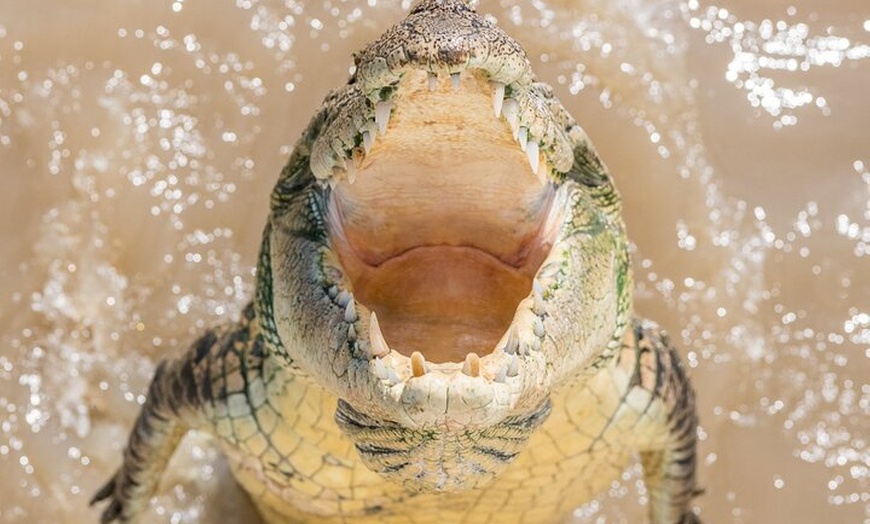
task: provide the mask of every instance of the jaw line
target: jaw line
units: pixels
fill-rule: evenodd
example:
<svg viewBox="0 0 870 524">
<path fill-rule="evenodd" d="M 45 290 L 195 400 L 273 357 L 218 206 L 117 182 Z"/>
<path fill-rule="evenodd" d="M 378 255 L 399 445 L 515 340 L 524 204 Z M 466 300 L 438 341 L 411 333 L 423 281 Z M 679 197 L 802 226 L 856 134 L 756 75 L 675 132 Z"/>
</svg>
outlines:
<svg viewBox="0 0 870 524">
<path fill-rule="evenodd" d="M 326 205 L 331 245 L 356 300 L 379 314 L 386 341 L 394 344 L 399 352 L 409 357 L 417 350 L 429 361 L 463 363 L 465 359 L 492 353 L 499 338 L 506 336 L 521 300 L 532 293 L 532 280 L 554 242 L 558 228 L 554 228 L 556 187 L 550 182 L 541 185 L 519 143 L 513 138 L 509 123 L 487 107 L 494 95 L 503 96 L 503 89 L 490 90 L 490 83 L 478 74 L 464 74 L 458 89 L 453 83 L 432 87 L 425 72 L 409 73 L 394 90 L 393 118 L 367 154 L 357 153 L 348 158 L 345 170 L 335 169 Z M 434 350 L 430 332 L 445 321 L 456 326 L 452 341 L 466 340 L 453 349 Z M 409 303 L 395 300 L 396 296 L 411 296 Z M 423 297 L 434 306 L 427 306 L 413 296 Z M 482 330 L 490 332 L 483 338 L 473 334 Z M 396 334 L 401 331 L 408 333 L 411 339 Z M 461 115 L 455 107 L 467 108 Z"/>
</svg>

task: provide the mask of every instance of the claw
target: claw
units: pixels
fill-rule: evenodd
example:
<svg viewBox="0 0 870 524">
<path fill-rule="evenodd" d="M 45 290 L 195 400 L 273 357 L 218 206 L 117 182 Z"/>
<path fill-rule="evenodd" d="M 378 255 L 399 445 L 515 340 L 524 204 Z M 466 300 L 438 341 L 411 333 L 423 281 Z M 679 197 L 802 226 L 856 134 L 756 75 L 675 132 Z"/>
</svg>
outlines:
<svg viewBox="0 0 870 524">
<path fill-rule="evenodd" d="M 93 506 L 93 505 L 106 499 L 113 495 L 115 491 L 116 481 L 114 476 L 113 478 L 102 486 L 92 498 L 89 502 L 89 505 Z"/>
</svg>

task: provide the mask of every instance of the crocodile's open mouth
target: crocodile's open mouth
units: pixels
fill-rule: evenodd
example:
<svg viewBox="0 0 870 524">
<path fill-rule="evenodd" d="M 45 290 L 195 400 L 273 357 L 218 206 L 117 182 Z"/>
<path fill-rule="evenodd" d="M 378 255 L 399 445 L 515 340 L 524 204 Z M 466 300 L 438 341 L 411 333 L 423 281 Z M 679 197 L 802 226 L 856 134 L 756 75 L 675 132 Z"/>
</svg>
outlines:
<svg viewBox="0 0 870 524">
<path fill-rule="evenodd" d="M 553 205 L 557 190 L 547 177 L 549 167 L 535 144 L 516 123 L 516 108 L 505 104 L 504 85 L 488 81 L 486 74 L 470 70 L 445 81 L 421 71 L 408 71 L 390 103 L 377 107 L 377 128 L 362 134 L 364 149 L 347 161 L 346 171 L 333 182 L 328 215 L 331 242 L 357 301 L 374 312 L 388 347 L 407 356 L 419 351 L 430 362 L 463 362 L 468 354 L 489 355 L 510 327 L 520 301 L 532 293 L 534 277 L 550 250 L 557 232 L 559 206 Z"/>
</svg>

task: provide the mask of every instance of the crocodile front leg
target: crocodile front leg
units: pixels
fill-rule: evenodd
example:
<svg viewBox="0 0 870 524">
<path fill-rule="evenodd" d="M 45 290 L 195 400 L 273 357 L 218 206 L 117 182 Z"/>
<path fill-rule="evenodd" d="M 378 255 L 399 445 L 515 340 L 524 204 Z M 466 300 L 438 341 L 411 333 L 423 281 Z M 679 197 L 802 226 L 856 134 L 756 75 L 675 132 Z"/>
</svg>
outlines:
<svg viewBox="0 0 870 524">
<path fill-rule="evenodd" d="M 652 433 L 653 437 L 646 445 L 639 444 L 641 462 L 643 466 L 646 486 L 650 494 L 650 514 L 653 524 L 692 524 L 701 522 L 690 508 L 691 499 L 700 492 L 696 484 L 696 429 L 698 422 L 696 413 L 694 393 L 676 351 L 660 328 L 652 322 L 636 320 L 626 338 L 626 344 L 635 360 L 630 388 L 641 388 L 651 393 L 650 403 L 660 404 L 663 408 L 653 425 L 657 430 Z"/>
<path fill-rule="evenodd" d="M 145 508 L 156 489 L 167 463 L 186 432 L 210 422 L 216 410 L 225 409 L 228 396 L 232 394 L 231 382 L 244 382 L 244 364 L 227 368 L 230 362 L 244 363 L 259 345 L 258 338 L 254 333 L 254 309 L 249 306 L 237 324 L 207 331 L 180 357 L 160 362 L 150 385 L 146 401 L 139 414 L 124 453 L 123 463 L 116 473 L 93 497 L 91 504 L 108 501 L 100 520 L 104 524 L 117 521 L 124 523 L 133 522 Z"/>
</svg>

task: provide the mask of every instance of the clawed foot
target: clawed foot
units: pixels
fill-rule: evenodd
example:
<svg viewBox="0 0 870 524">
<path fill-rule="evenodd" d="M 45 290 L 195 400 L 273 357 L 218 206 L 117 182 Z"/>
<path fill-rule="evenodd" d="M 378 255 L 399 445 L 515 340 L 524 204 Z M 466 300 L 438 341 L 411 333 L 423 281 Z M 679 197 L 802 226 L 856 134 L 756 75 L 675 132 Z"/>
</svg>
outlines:
<svg viewBox="0 0 870 524">
<path fill-rule="evenodd" d="M 104 510 L 100 518 L 100 524 L 107 524 L 120 519 L 123 507 L 122 503 L 118 498 L 116 493 L 117 479 L 121 473 L 118 472 L 95 494 L 89 503 L 91 506 L 109 499 L 109 503 Z"/>
</svg>

